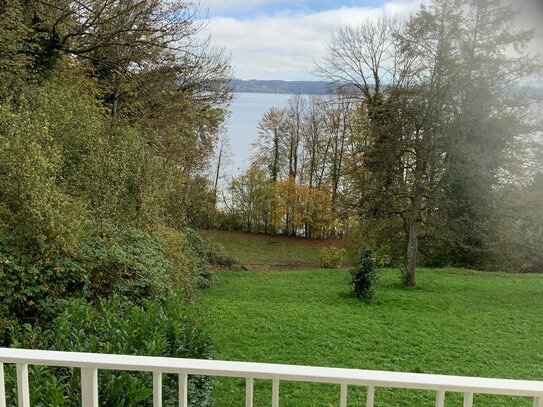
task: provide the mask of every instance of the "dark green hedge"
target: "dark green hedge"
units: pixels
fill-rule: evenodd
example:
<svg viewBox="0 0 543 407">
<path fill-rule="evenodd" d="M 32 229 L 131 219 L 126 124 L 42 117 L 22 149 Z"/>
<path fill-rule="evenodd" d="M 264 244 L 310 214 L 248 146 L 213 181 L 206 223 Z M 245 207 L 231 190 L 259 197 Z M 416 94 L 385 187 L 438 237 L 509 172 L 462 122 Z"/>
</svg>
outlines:
<svg viewBox="0 0 543 407">
<path fill-rule="evenodd" d="M 9 330 L 12 347 L 102 353 L 194 358 L 210 359 L 212 355 L 211 338 L 206 334 L 205 321 L 194 307 L 185 305 L 180 297 L 172 295 L 160 304 L 145 301 L 142 306 L 129 303 L 119 296 L 99 300 L 95 307 L 80 299 L 66 301 L 64 311 L 55 318 L 47 329 L 27 325 Z M 31 402 L 33 406 L 80 406 L 80 369 L 37 367 L 30 367 Z M 146 373 L 99 371 L 100 406 L 152 406 L 152 374 Z M 206 407 L 214 405 L 211 398 L 212 383 L 209 377 L 189 376 L 189 397 L 191 406 Z M 178 398 L 178 383 L 176 375 L 166 375 L 164 379 L 163 396 L 165 406 L 176 406 Z M 6 386 L 9 406 L 15 406 L 15 373 L 13 365 L 6 369 Z"/>
</svg>

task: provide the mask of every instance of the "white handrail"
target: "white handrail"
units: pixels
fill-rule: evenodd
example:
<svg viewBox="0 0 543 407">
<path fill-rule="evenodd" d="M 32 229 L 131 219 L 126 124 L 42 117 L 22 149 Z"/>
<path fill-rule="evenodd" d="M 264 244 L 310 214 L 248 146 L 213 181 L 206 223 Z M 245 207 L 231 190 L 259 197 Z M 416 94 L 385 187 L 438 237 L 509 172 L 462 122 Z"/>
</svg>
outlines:
<svg viewBox="0 0 543 407">
<path fill-rule="evenodd" d="M 533 397 L 535 407 L 543 407 L 543 381 L 515 380 L 379 371 L 290 365 L 191 359 L 68 352 L 0 348 L 0 363 L 12 363 L 18 365 L 19 395 L 24 406 L 28 399 L 28 383 L 25 379 L 25 370 L 28 365 L 40 365 L 82 368 L 82 390 L 84 407 L 97 405 L 97 386 L 96 373 L 97 369 L 140 371 L 152 372 L 154 376 L 154 405 L 159 406 L 161 402 L 161 374 L 166 373 L 180 375 L 181 406 L 186 406 L 186 375 L 223 376 L 245 378 L 251 387 L 246 393 L 246 406 L 252 405 L 252 385 L 254 379 L 267 379 L 273 381 L 273 406 L 279 405 L 279 395 L 280 381 L 297 381 L 339 384 L 345 393 L 346 386 L 365 386 L 369 388 L 367 406 L 373 406 L 373 392 L 376 387 L 404 388 L 436 391 L 436 406 L 443 406 L 446 392 L 456 392 L 465 393 L 464 406 L 472 406 L 474 393 Z M 0 384 L 0 407 L 5 407 L 5 393 L 2 380 Z M 346 402 L 345 398 L 341 395 L 341 406 Z M 4 375 L 0 371 L 0 379 Z"/>
</svg>

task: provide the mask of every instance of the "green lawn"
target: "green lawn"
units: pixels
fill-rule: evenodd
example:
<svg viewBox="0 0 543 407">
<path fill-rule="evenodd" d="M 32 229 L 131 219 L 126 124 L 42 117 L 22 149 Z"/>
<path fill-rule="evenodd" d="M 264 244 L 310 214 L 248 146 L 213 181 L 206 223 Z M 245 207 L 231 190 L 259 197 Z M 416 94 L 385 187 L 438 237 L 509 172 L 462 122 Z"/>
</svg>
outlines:
<svg viewBox="0 0 543 407">
<path fill-rule="evenodd" d="M 225 249 L 236 257 L 251 270 L 289 269 L 317 267 L 319 263 L 319 252 L 322 247 L 341 244 L 340 240 L 309 239 L 278 236 L 259 235 L 241 232 L 229 232 L 214 230 L 207 230 L 199 232 L 213 241 L 222 245 Z"/>
<path fill-rule="evenodd" d="M 202 293 L 201 301 L 209 312 L 216 359 L 312 365 L 462 375 L 543 380 L 543 276 L 492 274 L 449 269 L 420 271 L 417 290 L 399 287 L 397 271 L 382 271 L 375 300 L 369 304 L 350 298 L 346 270 L 311 270 L 263 272 L 226 272 L 218 273 L 216 287 Z M 284 382 L 281 386 L 281 407 L 324 406 L 339 405 L 339 389 L 335 386 Z M 434 393 L 402 390 L 379 389 L 376 394 L 376 406 L 384 407 L 405 406 L 434 406 Z M 217 379 L 215 383 L 217 406 L 243 406 L 244 382 L 236 379 Z M 475 406 L 499 407 L 532 406 L 532 400 L 489 396 L 475 396 Z M 266 381 L 256 381 L 255 406 L 270 406 L 271 385 Z M 364 389 L 351 389 L 349 406 L 363 406 Z M 446 407 L 463 405 L 459 394 L 447 394 Z"/>
</svg>

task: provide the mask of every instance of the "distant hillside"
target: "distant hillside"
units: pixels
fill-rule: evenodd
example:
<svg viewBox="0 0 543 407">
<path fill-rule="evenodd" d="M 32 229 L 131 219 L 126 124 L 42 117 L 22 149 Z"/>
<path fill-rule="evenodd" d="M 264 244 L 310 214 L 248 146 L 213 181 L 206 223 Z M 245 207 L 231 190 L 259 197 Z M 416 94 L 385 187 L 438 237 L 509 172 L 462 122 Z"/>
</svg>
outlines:
<svg viewBox="0 0 543 407">
<path fill-rule="evenodd" d="M 319 81 L 293 81 L 271 80 L 243 80 L 235 79 L 231 81 L 231 86 L 234 92 L 243 93 L 272 93 L 295 94 L 325 94 L 329 92 L 331 88 L 330 83 Z"/>
</svg>

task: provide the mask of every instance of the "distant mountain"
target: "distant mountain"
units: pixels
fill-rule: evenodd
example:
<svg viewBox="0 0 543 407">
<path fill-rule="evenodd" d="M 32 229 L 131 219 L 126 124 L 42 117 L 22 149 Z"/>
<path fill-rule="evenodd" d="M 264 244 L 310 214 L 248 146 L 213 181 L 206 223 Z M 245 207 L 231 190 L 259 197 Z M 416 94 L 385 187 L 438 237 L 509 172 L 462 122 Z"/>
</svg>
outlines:
<svg viewBox="0 0 543 407">
<path fill-rule="evenodd" d="M 318 81 L 294 81 L 272 80 L 247 80 L 233 79 L 230 84 L 234 92 L 239 93 L 270 93 L 293 94 L 326 94 L 332 89 L 332 85 L 326 82 Z"/>
</svg>

